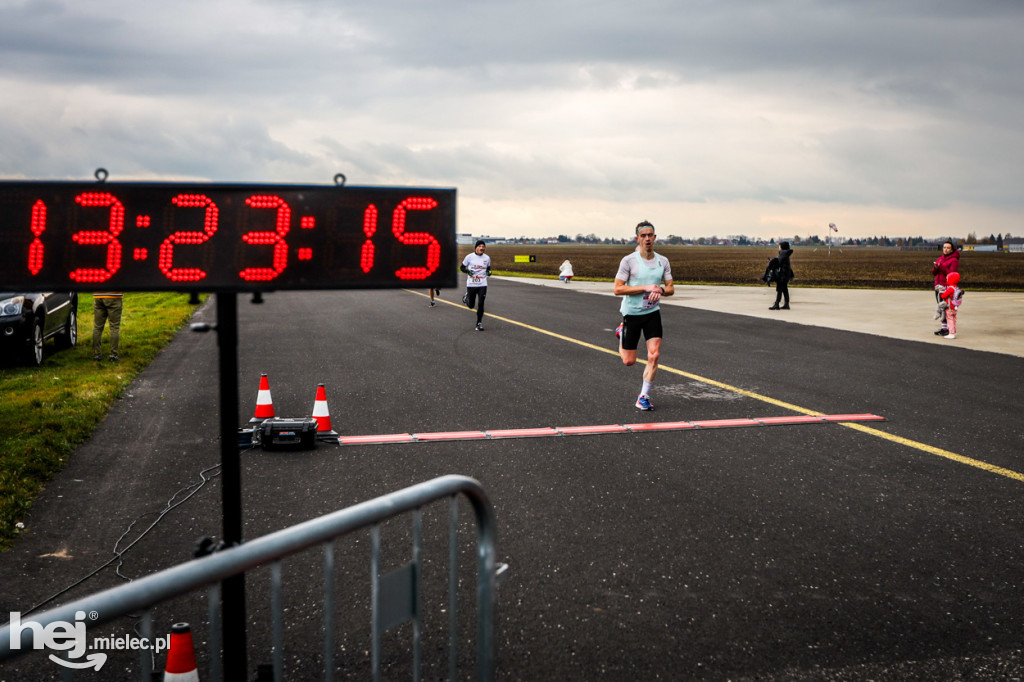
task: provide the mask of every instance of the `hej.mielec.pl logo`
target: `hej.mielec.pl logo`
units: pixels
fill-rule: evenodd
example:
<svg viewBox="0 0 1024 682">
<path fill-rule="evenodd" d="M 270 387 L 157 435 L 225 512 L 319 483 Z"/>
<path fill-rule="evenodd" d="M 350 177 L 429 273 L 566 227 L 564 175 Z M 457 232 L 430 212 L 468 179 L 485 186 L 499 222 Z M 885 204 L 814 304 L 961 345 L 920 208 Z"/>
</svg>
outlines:
<svg viewBox="0 0 1024 682">
<path fill-rule="evenodd" d="M 91 620 L 96 620 L 99 615 L 93 612 L 76 611 L 74 622 L 56 621 L 46 625 L 33 621 L 22 623 L 20 612 L 11 612 L 9 624 L 10 650 L 21 650 L 23 634 L 27 632 L 31 634 L 31 648 L 38 650 L 44 649 L 66 653 L 64 658 L 51 653 L 48 658 L 55 663 L 70 668 L 79 669 L 92 668 L 99 671 L 107 659 L 107 654 L 100 652 L 86 653 L 88 646 L 85 621 L 87 617 Z M 146 638 L 124 637 L 99 637 L 94 640 L 93 649 L 102 648 L 125 650 L 154 649 L 157 653 L 168 648 L 170 637 L 156 638 L 151 642 Z"/>
</svg>

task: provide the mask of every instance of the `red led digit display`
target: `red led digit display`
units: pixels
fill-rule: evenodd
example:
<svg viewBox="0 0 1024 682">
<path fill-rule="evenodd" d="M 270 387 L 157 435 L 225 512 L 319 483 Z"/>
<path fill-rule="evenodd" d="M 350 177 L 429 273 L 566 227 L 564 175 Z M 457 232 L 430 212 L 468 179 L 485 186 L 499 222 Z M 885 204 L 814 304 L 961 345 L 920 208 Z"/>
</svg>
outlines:
<svg viewBox="0 0 1024 682">
<path fill-rule="evenodd" d="M 250 232 L 242 235 L 242 240 L 249 244 L 258 244 L 273 245 L 273 267 L 250 267 L 241 271 L 240 277 L 247 281 L 271 281 L 287 268 L 287 244 L 284 239 L 289 230 L 291 219 L 291 212 L 289 206 L 280 197 L 273 195 L 256 195 L 246 199 L 246 204 L 255 208 L 276 209 L 275 232 Z"/>
<path fill-rule="evenodd" d="M 364 273 L 368 273 L 372 269 L 374 262 L 374 248 L 372 238 L 376 232 L 377 222 L 377 212 L 376 207 L 371 204 L 365 210 L 364 214 L 363 229 L 366 239 L 362 246 L 361 253 L 361 268 Z"/>
<path fill-rule="evenodd" d="M 437 202 L 432 199 L 423 197 L 410 197 L 402 202 L 394 211 L 393 226 L 392 230 L 396 238 L 403 244 L 427 245 L 427 262 L 425 267 L 403 267 L 395 273 L 400 279 L 422 279 L 430 275 L 438 266 L 440 262 L 440 245 L 436 238 L 426 233 L 409 233 L 405 232 L 406 224 L 406 211 L 411 210 L 424 210 L 428 211 L 436 208 Z"/>
<path fill-rule="evenodd" d="M 42 241 L 40 238 L 46 227 L 46 205 L 41 200 L 37 200 L 33 205 L 32 209 L 31 230 L 35 238 L 30 244 L 28 267 L 31 274 L 36 275 L 41 269 L 44 261 L 45 249 Z"/>
<path fill-rule="evenodd" d="M 199 282 L 207 276 L 207 271 L 197 267 L 173 267 L 174 246 L 179 244 L 192 245 L 202 244 L 210 239 L 217 230 L 218 216 L 218 209 L 210 198 L 201 194 L 180 194 L 171 199 L 172 205 L 185 208 L 204 208 L 203 231 L 177 231 L 171 234 L 160 244 L 158 260 L 160 270 L 171 282 Z M 136 222 L 141 227 L 148 227 L 152 220 L 151 216 L 139 216 L 143 219 Z M 149 252 L 141 248 L 138 255 L 145 257 Z"/>
<path fill-rule="evenodd" d="M 120 201 L 108 192 L 85 192 L 75 196 L 75 201 L 84 207 L 108 208 L 109 216 L 107 230 L 86 230 L 75 232 L 71 237 L 73 241 L 85 245 L 106 245 L 104 267 L 81 267 L 73 270 L 68 274 L 71 280 L 82 283 L 99 283 L 107 281 L 121 268 L 121 244 L 117 238 L 124 226 L 124 208 Z M 41 261 L 45 263 L 45 256 Z"/>
<path fill-rule="evenodd" d="M 171 183 L 99 183 L 0 181 L 0 290 L 116 290 L 251 291 L 255 290 L 426 287 L 455 287 L 458 261 L 455 243 L 456 190 L 427 188 Z"/>
</svg>

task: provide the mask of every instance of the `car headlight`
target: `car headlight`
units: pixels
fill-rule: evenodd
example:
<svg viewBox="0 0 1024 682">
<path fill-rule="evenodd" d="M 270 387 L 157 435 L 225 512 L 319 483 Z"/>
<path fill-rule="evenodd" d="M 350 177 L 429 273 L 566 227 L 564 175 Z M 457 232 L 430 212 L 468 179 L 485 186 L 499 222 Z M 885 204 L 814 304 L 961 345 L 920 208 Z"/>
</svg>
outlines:
<svg viewBox="0 0 1024 682">
<path fill-rule="evenodd" d="M 0 301 L 0 314 L 5 316 L 12 315 L 20 315 L 24 304 L 24 296 L 17 296 Z"/>
</svg>

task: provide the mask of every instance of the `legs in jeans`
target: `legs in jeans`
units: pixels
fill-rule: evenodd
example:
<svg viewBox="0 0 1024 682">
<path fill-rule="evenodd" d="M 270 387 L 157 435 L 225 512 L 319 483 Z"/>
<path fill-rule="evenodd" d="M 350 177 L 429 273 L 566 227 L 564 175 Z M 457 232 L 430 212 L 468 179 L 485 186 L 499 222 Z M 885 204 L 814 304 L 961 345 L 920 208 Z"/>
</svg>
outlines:
<svg viewBox="0 0 1024 682">
<path fill-rule="evenodd" d="M 105 299 L 95 299 L 94 306 L 93 351 L 94 356 L 99 356 L 101 352 L 101 342 L 104 324 L 109 321 L 110 333 L 110 356 L 117 356 L 119 352 L 119 334 L 123 303 L 121 298 L 107 298 Z"/>
<path fill-rule="evenodd" d="M 93 356 L 99 358 L 101 350 L 101 343 L 103 328 L 106 322 L 108 312 L 103 299 L 96 299 L 94 302 L 94 318 L 93 339 Z"/>
</svg>

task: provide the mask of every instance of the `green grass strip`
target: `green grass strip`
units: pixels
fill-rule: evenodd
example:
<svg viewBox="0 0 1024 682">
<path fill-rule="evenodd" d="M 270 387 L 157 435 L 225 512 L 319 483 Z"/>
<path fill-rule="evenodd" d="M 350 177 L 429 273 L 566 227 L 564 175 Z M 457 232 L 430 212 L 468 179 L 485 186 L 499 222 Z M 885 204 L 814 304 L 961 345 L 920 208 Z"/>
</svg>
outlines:
<svg viewBox="0 0 1024 682">
<path fill-rule="evenodd" d="M 19 523 L 23 522 L 40 490 L 66 465 L 72 452 L 88 438 L 112 405 L 141 371 L 147 367 L 172 338 L 189 320 L 196 306 L 189 304 L 189 295 L 180 293 L 129 293 L 125 295 L 121 330 L 119 362 L 94 362 L 92 351 L 93 297 L 88 294 L 79 295 L 79 339 L 77 348 L 55 352 L 51 341 L 46 343 L 44 364 L 37 368 L 17 366 L 9 359 L 0 367 L 0 431 L 0 549 L 8 549 L 21 530 Z M 104 330 L 104 359 L 109 353 L 109 330 Z"/>
</svg>

